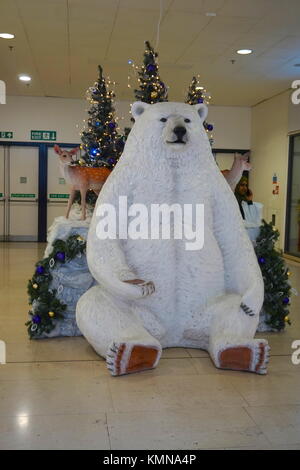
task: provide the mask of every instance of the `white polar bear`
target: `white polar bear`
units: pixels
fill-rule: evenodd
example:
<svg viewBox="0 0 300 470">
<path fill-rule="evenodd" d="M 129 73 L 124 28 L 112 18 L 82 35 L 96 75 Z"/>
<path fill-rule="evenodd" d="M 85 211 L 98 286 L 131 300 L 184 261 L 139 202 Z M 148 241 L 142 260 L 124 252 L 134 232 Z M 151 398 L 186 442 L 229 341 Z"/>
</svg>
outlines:
<svg viewBox="0 0 300 470">
<path fill-rule="evenodd" d="M 137 101 L 132 107 L 135 123 L 129 135 L 122 157 L 100 193 L 90 227 L 87 244 L 87 260 L 92 274 L 99 284 L 88 291 L 80 298 L 77 307 L 77 323 L 83 334 L 97 352 L 107 360 L 107 365 L 113 375 L 120 375 L 156 367 L 164 347 L 185 347 L 206 349 L 217 367 L 221 368 L 250 371 L 265 374 L 270 350 L 267 341 L 254 338 L 263 301 L 263 281 L 253 248 L 245 230 L 236 199 L 214 160 L 206 133 L 201 124 L 208 114 L 205 104 L 192 105 L 167 102 L 150 105 Z M 186 250 L 186 238 L 154 239 L 124 239 L 118 234 L 117 239 L 100 239 L 97 235 L 103 204 L 112 204 L 116 209 L 116 213 L 124 221 L 118 210 L 120 196 L 127 196 L 129 208 L 133 203 L 142 204 L 150 210 L 152 204 L 193 204 L 204 204 L 204 247 L 197 250 Z"/>
</svg>

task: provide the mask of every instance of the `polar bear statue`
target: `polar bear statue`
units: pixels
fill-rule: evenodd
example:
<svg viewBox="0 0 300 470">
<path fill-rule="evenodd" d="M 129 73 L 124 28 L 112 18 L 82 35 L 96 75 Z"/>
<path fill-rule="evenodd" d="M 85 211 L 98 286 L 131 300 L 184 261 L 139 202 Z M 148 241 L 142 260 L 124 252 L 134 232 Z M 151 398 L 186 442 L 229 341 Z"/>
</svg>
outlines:
<svg viewBox="0 0 300 470">
<path fill-rule="evenodd" d="M 262 277 L 253 248 L 246 232 L 234 194 L 215 163 L 206 133 L 201 123 L 206 117 L 208 108 L 203 104 L 190 105 L 181 103 L 164 102 L 151 105 L 137 101 L 132 107 L 132 115 L 136 119 L 119 162 L 100 193 L 91 223 L 87 243 L 87 257 L 90 271 L 99 284 L 86 292 L 79 300 L 76 313 L 78 325 L 83 334 L 98 354 L 105 358 L 111 374 L 116 376 L 153 368 L 157 365 L 163 348 L 174 347 L 200 348 L 208 351 L 216 367 L 265 374 L 269 356 L 269 347 L 266 340 L 254 338 L 263 301 L 264 290 Z M 191 207 L 194 215 L 196 205 L 204 207 L 203 226 L 204 242 L 199 249 L 187 248 L 187 240 L 191 240 L 188 229 L 180 239 L 175 229 L 175 207 Z M 169 220 L 170 236 L 163 237 L 158 230 L 148 238 L 129 228 L 131 224 L 142 227 L 151 212 L 153 206 L 162 208 L 158 228 L 164 230 L 163 208 L 174 208 Z M 107 236 L 103 236 L 103 224 L 109 208 L 114 207 L 116 230 L 106 228 Z M 189 229 L 195 229 L 194 217 Z"/>
</svg>

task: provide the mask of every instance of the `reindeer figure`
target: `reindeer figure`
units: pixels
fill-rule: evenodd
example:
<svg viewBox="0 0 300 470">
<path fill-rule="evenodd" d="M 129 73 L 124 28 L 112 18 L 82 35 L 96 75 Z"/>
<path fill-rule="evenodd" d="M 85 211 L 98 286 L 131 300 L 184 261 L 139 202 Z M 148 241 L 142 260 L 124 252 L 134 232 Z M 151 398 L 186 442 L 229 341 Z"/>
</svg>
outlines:
<svg viewBox="0 0 300 470">
<path fill-rule="evenodd" d="M 251 170 L 251 165 L 248 161 L 249 155 L 250 157 L 250 152 L 246 152 L 246 153 L 242 155 L 237 153 L 235 153 L 234 160 L 233 164 L 230 170 L 224 170 L 222 171 L 223 175 L 227 181 L 233 191 L 234 191 L 236 186 L 240 180 L 243 174 L 243 171 L 247 170 L 247 171 Z"/>
<path fill-rule="evenodd" d="M 86 215 L 86 194 L 88 190 L 93 190 L 98 195 L 104 183 L 111 171 L 105 167 L 101 167 L 97 168 L 74 165 L 73 155 L 74 155 L 79 151 L 79 147 L 73 149 L 69 151 L 61 149 L 58 144 L 53 147 L 55 151 L 59 156 L 59 161 L 62 175 L 70 187 L 70 195 L 67 208 L 66 218 L 68 218 L 75 197 L 76 191 L 80 190 L 82 214 L 81 219 L 85 221 Z"/>
</svg>

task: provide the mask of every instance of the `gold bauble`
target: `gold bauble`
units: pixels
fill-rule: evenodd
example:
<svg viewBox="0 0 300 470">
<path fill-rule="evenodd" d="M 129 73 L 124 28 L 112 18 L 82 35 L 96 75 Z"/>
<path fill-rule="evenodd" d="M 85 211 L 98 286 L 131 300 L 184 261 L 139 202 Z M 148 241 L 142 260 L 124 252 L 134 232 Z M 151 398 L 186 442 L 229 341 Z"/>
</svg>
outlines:
<svg viewBox="0 0 300 470">
<path fill-rule="evenodd" d="M 152 92 L 151 93 L 151 98 L 156 98 L 158 95 L 159 94 L 155 91 L 154 91 Z"/>
<path fill-rule="evenodd" d="M 38 284 L 35 283 L 31 286 L 35 289 L 37 289 L 38 288 Z"/>
<path fill-rule="evenodd" d="M 78 236 L 77 239 L 77 241 L 84 241 L 84 238 L 80 236 Z"/>
<path fill-rule="evenodd" d="M 288 271 L 287 274 L 289 278 L 292 274 L 292 272 Z"/>
<path fill-rule="evenodd" d="M 55 316 L 55 313 L 53 311 L 49 311 L 48 314 L 51 318 Z"/>
<path fill-rule="evenodd" d="M 288 322 L 289 321 L 289 317 L 287 316 L 284 318 L 285 322 Z"/>
</svg>

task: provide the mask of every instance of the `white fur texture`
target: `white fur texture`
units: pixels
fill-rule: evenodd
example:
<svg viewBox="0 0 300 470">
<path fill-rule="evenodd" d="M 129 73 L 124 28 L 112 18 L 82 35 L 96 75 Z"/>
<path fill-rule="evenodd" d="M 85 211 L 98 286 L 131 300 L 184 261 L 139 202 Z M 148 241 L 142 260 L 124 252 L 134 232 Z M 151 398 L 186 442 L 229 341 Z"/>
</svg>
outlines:
<svg viewBox="0 0 300 470">
<path fill-rule="evenodd" d="M 201 124 L 206 115 L 206 106 L 167 102 L 150 105 L 139 103 L 133 105 L 133 114 L 136 120 L 125 146 L 124 152 L 115 169 L 104 185 L 96 204 L 111 203 L 118 209 L 118 196 L 128 196 L 128 204 L 143 203 L 149 208 L 152 203 L 205 204 L 205 237 L 203 250 L 195 251 L 186 251 L 185 240 L 99 240 L 95 234 L 99 217 L 94 212 L 88 237 L 87 255 L 90 271 L 100 285 L 91 289 L 80 298 L 77 308 L 77 320 L 80 330 L 98 353 L 104 357 L 112 343 L 131 342 L 162 347 L 189 347 L 207 349 L 218 367 L 218 354 L 229 345 L 250 345 L 256 330 L 263 299 L 263 281 L 253 248 L 246 232 L 234 194 L 215 163 L 206 133 Z M 140 279 L 154 282 L 155 292 L 143 298 L 141 287 L 123 282 L 130 279 Z M 177 126 L 186 126 L 185 144 L 171 144 L 176 138 L 173 129 Z M 243 302 L 252 313 L 251 317 L 240 307 Z M 167 122 L 161 122 L 160 118 L 167 118 Z"/>
</svg>

